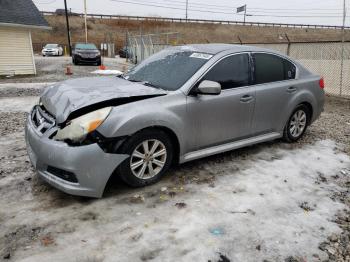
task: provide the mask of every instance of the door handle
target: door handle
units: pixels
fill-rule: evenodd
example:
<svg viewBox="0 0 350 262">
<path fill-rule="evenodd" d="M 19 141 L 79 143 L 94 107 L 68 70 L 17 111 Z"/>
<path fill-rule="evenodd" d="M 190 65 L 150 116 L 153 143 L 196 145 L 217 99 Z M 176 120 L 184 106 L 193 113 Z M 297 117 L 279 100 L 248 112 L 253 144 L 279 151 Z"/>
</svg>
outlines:
<svg viewBox="0 0 350 262">
<path fill-rule="evenodd" d="M 241 102 L 246 103 L 247 103 L 253 100 L 253 96 L 249 95 L 245 95 L 241 97 L 240 100 Z"/>
<path fill-rule="evenodd" d="M 292 86 L 293 87 L 289 87 L 287 90 L 288 93 L 293 93 L 297 91 L 297 88 Z"/>
</svg>

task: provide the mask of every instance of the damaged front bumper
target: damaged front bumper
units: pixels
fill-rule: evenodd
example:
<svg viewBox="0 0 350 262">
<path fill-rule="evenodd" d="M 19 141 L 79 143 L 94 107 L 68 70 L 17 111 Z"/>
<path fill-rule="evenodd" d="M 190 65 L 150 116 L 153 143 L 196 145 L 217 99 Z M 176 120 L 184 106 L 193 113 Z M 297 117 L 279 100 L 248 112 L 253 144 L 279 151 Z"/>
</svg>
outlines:
<svg viewBox="0 0 350 262">
<path fill-rule="evenodd" d="M 28 115 L 25 131 L 25 136 L 28 154 L 31 162 L 37 171 L 38 175 L 50 184 L 58 189 L 70 194 L 75 195 L 91 197 L 102 197 L 105 186 L 111 175 L 118 165 L 122 163 L 129 156 L 121 154 L 113 154 L 105 153 L 96 143 L 82 146 L 70 146 L 63 142 L 53 140 L 41 133 L 35 125 L 32 118 L 33 112 Z"/>
</svg>

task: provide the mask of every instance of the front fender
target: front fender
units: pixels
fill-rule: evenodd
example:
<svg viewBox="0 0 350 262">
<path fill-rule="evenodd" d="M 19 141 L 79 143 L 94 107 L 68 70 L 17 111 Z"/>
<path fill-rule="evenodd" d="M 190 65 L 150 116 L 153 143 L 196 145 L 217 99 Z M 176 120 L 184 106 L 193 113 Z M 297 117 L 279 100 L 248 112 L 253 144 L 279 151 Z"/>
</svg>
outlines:
<svg viewBox="0 0 350 262">
<path fill-rule="evenodd" d="M 156 126 L 164 127 L 169 129 L 177 136 L 180 146 L 180 151 L 183 147 L 185 130 L 184 118 L 186 111 L 186 105 L 185 107 L 186 100 L 184 95 L 180 93 L 176 95 L 168 95 L 140 101 L 120 106 L 114 107 L 108 117 L 104 122 L 97 130 L 99 132 L 105 137 L 109 138 L 125 136 L 129 136 L 145 128 Z"/>
</svg>

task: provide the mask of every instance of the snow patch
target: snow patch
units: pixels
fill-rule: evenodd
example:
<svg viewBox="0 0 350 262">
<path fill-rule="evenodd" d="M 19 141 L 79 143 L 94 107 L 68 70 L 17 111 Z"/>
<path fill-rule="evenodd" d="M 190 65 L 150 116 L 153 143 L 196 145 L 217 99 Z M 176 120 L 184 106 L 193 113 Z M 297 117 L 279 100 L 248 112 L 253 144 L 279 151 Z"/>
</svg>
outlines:
<svg viewBox="0 0 350 262">
<path fill-rule="evenodd" d="M 107 75 L 121 75 L 124 73 L 118 70 L 96 70 L 90 73 L 94 74 Z"/>
<path fill-rule="evenodd" d="M 28 96 L 24 97 L 10 97 L 0 98 L 0 102 L 1 106 L 0 107 L 0 111 L 5 112 L 30 112 L 30 111 L 34 105 L 38 104 L 39 100 L 40 99 L 36 96 Z"/>
<path fill-rule="evenodd" d="M 297 149 L 290 149 L 282 144 L 279 149 L 262 145 L 257 153 L 251 152 L 245 159 L 238 157 L 218 163 L 209 160 L 202 168 L 216 174 L 215 187 L 209 187 L 205 184 L 184 184 L 184 194 L 179 194 L 165 201 L 156 196 L 144 196 L 144 200 L 134 203 L 122 201 L 136 194 L 132 190 L 84 204 L 71 201 L 60 208 L 38 208 L 33 201 L 24 201 L 20 204 L 8 206 L 8 197 L 0 199 L 1 213 L 10 213 L 6 216 L 12 218 L 4 224 L 20 224 L 45 225 L 47 230 L 52 232 L 56 244 L 49 247 L 33 246 L 29 249 L 16 251 L 14 259 L 18 261 L 168 261 L 218 261 L 219 253 L 224 255 L 232 261 L 261 261 L 265 259 L 279 262 L 291 255 L 300 257 L 307 261 L 313 261 L 312 254 L 324 255 L 317 247 L 331 233 L 341 232 L 339 228 L 332 220 L 335 214 L 346 206 L 330 199 L 332 193 L 342 189 L 332 182 L 317 182 L 321 173 L 327 180 L 344 169 L 350 167 L 350 160 L 348 156 L 338 151 L 334 142 L 326 140 Z M 159 192 L 174 190 L 175 185 L 168 182 L 165 186 L 162 182 L 152 187 L 159 187 Z M 79 219 L 80 215 L 92 213 L 97 216 L 86 215 L 84 220 Z M 148 188 L 137 190 L 138 194 L 147 193 Z M 175 205 L 180 202 L 187 203 L 181 208 Z M 304 209 L 305 204 L 310 207 L 310 212 Z M 172 175 L 178 175 L 176 170 Z"/>
</svg>

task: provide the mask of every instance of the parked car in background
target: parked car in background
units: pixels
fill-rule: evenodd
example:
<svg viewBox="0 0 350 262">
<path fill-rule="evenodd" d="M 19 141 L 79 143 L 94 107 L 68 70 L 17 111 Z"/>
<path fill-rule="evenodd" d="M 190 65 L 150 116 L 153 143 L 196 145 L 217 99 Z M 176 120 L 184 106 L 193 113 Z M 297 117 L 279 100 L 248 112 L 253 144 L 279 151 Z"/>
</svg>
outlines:
<svg viewBox="0 0 350 262">
<path fill-rule="evenodd" d="M 130 58 L 131 56 L 131 51 L 128 47 L 124 46 L 123 48 L 119 50 L 119 56 L 122 58 Z"/>
<path fill-rule="evenodd" d="M 62 56 L 63 54 L 63 47 L 61 45 L 57 44 L 47 44 L 43 47 L 42 51 L 42 55 L 45 56 Z"/>
<path fill-rule="evenodd" d="M 93 77 L 68 80 L 62 83 L 58 83 L 46 89 L 41 96 L 39 104 L 34 107 L 28 117 L 26 127 L 26 138 L 29 157 L 40 177 L 52 185 L 70 194 L 94 197 L 101 197 L 107 182 L 113 173 L 118 174 L 127 184 L 137 187 L 154 183 L 160 179 L 173 163 L 181 163 L 266 141 L 282 138 L 288 142 L 294 142 L 301 138 L 309 125 L 319 117 L 324 108 L 324 82 L 322 78 L 286 56 L 267 49 L 242 45 L 209 44 L 173 47 L 159 52 L 145 60 L 125 74 L 117 77 Z"/>
<path fill-rule="evenodd" d="M 88 43 L 77 43 L 76 45 L 75 43 L 72 53 L 72 61 L 74 65 L 81 64 L 90 64 L 101 65 L 101 54 L 100 52 L 95 45 L 96 44 Z"/>
<path fill-rule="evenodd" d="M 56 9 L 55 12 L 56 15 L 63 16 L 65 15 L 65 9 Z M 67 10 L 67 14 L 70 16 L 79 16 L 79 14 L 77 13 L 72 12 L 71 10 Z"/>
</svg>

